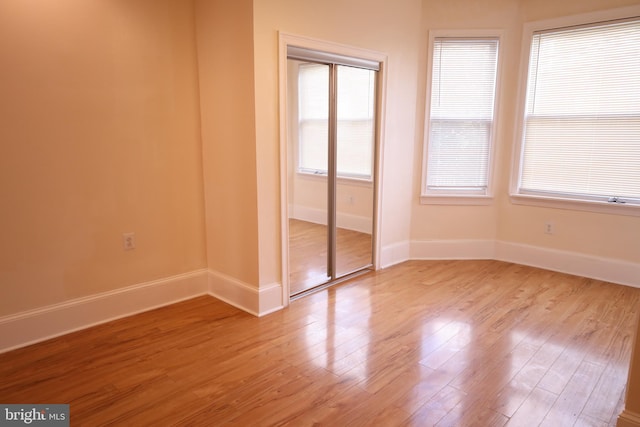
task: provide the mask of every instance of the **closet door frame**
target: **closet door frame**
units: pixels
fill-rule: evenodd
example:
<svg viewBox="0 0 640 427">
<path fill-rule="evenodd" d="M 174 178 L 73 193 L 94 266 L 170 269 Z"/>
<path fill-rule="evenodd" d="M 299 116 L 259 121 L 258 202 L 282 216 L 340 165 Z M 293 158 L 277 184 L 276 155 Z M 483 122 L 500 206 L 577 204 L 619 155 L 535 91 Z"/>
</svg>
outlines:
<svg viewBox="0 0 640 427">
<path fill-rule="evenodd" d="M 299 48 L 320 52 L 325 52 L 332 62 L 340 62 L 340 57 L 347 58 L 349 65 L 361 58 L 364 64 L 375 62 L 379 65 L 376 89 L 376 118 L 374 164 L 373 168 L 374 184 L 374 196 L 372 240 L 372 257 L 373 269 L 378 269 L 380 264 L 380 227 L 379 214 L 381 207 L 381 196 L 380 185 L 382 174 L 381 160 L 384 144 L 384 126 L 385 118 L 384 113 L 386 81 L 386 71 L 387 55 L 379 52 L 294 35 L 280 32 L 279 37 L 279 115 L 281 203 L 280 215 L 281 225 L 282 305 L 287 306 L 290 300 L 289 265 L 289 206 L 287 166 L 289 157 L 288 148 L 288 131 L 287 78 L 287 64 L 289 48 Z"/>
</svg>

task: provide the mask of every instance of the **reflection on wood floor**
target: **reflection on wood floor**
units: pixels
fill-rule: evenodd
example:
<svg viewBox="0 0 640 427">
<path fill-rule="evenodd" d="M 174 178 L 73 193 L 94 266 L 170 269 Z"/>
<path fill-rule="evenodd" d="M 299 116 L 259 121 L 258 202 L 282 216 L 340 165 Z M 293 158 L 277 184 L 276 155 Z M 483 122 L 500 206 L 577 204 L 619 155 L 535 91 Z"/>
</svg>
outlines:
<svg viewBox="0 0 640 427">
<path fill-rule="evenodd" d="M 287 308 L 259 319 L 210 297 L 202 297 L 116 321 L 0 355 L 0 402 L 5 403 L 70 403 L 71 426 L 123 425 L 215 425 L 268 426 L 272 425 L 463 426 L 613 426 L 622 407 L 635 320 L 640 301 L 639 289 L 496 261 L 413 261 L 360 277 L 297 300 Z"/>
<path fill-rule="evenodd" d="M 294 294 L 320 284 L 325 283 L 328 279 L 327 274 L 327 226 L 294 219 L 289 219 L 289 243 L 290 293 Z M 337 252 L 336 265 L 338 276 L 346 274 L 372 263 L 372 242 L 371 235 L 338 227 L 337 232 Z"/>
</svg>

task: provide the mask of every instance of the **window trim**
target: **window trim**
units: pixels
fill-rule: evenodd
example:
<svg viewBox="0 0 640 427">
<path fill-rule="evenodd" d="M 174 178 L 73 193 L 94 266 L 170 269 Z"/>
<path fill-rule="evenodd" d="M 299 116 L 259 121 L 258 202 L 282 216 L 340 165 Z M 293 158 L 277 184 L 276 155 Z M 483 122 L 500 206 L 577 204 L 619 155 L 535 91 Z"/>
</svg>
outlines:
<svg viewBox="0 0 640 427">
<path fill-rule="evenodd" d="M 494 170 L 498 135 L 502 130 L 497 126 L 500 108 L 503 48 L 503 39 L 504 31 L 492 29 L 482 30 L 447 30 L 429 30 L 427 56 L 427 71 L 423 139 L 423 144 L 420 204 L 456 205 L 489 205 L 493 203 L 494 193 Z M 431 190 L 427 188 L 427 173 L 430 127 L 432 80 L 432 69 L 435 38 L 486 39 L 498 39 L 498 54 L 496 70 L 496 82 L 491 136 L 489 142 L 489 152 L 487 162 L 487 186 L 485 192 L 457 190 L 452 191 L 442 190 Z"/>
<path fill-rule="evenodd" d="M 362 176 L 350 174 L 339 174 L 335 177 L 340 181 L 349 182 L 354 182 L 373 183 L 373 177 L 369 175 L 370 176 Z M 297 168 L 296 173 L 297 175 L 302 176 L 320 178 L 327 178 L 328 174 L 326 171 L 320 170 Z"/>
<path fill-rule="evenodd" d="M 338 176 L 336 180 L 337 184 L 342 184 L 365 187 L 373 187 L 373 179 L 363 179 L 351 177 Z M 296 175 L 301 179 L 311 181 L 326 181 L 328 177 L 326 173 L 325 174 L 319 173 L 312 173 L 296 171 Z"/>
<path fill-rule="evenodd" d="M 514 148 L 512 154 L 512 164 L 509 188 L 510 201 L 514 204 L 602 213 L 635 216 L 640 216 L 640 205 L 634 204 L 610 203 L 606 201 L 584 198 L 573 198 L 565 196 L 535 194 L 519 191 L 524 141 L 523 135 L 530 53 L 532 40 L 535 32 L 552 30 L 570 27 L 589 26 L 608 21 L 628 19 L 635 17 L 640 17 L 640 6 L 632 6 L 542 20 L 528 22 L 523 25 L 520 65 L 518 79 L 518 86 L 515 124 L 514 131 Z"/>
</svg>

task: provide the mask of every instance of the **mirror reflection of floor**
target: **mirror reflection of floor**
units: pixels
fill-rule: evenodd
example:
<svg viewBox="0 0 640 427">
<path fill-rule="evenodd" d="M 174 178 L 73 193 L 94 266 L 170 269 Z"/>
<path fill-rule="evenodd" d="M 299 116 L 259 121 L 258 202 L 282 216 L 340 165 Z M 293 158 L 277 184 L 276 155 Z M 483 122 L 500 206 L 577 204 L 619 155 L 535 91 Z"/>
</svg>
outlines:
<svg viewBox="0 0 640 427">
<path fill-rule="evenodd" d="M 290 293 L 294 294 L 329 281 L 326 275 L 327 255 L 327 226 L 289 218 L 289 245 Z M 338 227 L 337 232 L 337 256 L 336 265 L 338 276 L 349 273 L 372 263 L 372 244 L 371 235 Z"/>
</svg>

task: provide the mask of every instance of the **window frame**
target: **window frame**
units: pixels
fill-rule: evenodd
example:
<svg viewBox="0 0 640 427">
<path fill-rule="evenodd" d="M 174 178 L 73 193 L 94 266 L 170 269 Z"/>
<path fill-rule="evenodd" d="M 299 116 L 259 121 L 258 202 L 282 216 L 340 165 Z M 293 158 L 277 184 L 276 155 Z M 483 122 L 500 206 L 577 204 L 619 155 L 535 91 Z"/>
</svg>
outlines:
<svg viewBox="0 0 640 427">
<path fill-rule="evenodd" d="M 489 205 L 493 203 L 494 193 L 494 171 L 496 147 L 500 130 L 498 124 L 502 82 L 503 30 L 487 29 L 489 30 L 430 30 L 428 36 L 427 59 L 427 69 L 424 122 L 422 166 L 420 204 L 462 205 Z M 493 114 L 491 121 L 491 133 L 489 141 L 489 150 L 487 160 L 487 186 L 485 192 L 461 190 L 435 190 L 427 188 L 427 172 L 430 143 L 431 101 L 432 90 L 434 47 L 436 38 L 479 39 L 496 39 L 498 43 L 498 52 L 496 68 Z"/>
<path fill-rule="evenodd" d="M 534 32 L 582 26 L 594 26 L 604 22 L 640 17 L 640 6 L 630 6 L 601 11 L 528 22 L 523 27 L 520 64 L 518 78 L 518 88 L 514 134 L 514 144 L 509 191 L 510 201 L 514 204 L 612 214 L 636 216 L 640 216 L 640 204 L 632 204 L 611 203 L 606 201 L 591 199 L 587 197 L 573 198 L 562 195 L 537 193 L 533 194 L 520 190 L 520 184 L 523 160 L 525 115 L 530 54 Z"/>
<path fill-rule="evenodd" d="M 376 115 L 378 114 L 375 107 L 376 100 L 374 98 L 374 108 L 372 121 L 373 133 L 373 137 L 371 150 L 372 156 L 368 175 L 347 173 L 337 171 L 336 182 L 345 183 L 357 184 L 359 183 L 373 185 L 373 176 L 375 165 L 375 149 L 377 134 Z M 307 168 L 302 166 L 302 139 L 300 138 L 301 122 L 299 118 L 298 106 L 295 107 L 298 114 L 298 120 L 296 124 L 296 132 L 294 148 L 295 150 L 295 173 L 302 176 L 314 179 L 326 179 L 329 171 L 321 169 Z M 366 67 L 359 67 L 358 64 L 342 63 L 338 63 L 335 65 L 346 66 L 350 66 L 356 68 L 362 68 L 379 72 L 379 68 L 375 69 Z M 299 65 L 301 67 L 319 65 L 328 65 L 311 59 L 307 62 Z M 374 97 L 378 97 L 378 91 L 377 87 L 379 83 L 377 75 L 374 84 Z M 299 91 L 299 81 L 296 84 L 296 91 Z M 332 58 L 332 54 L 327 57 Z"/>
</svg>

